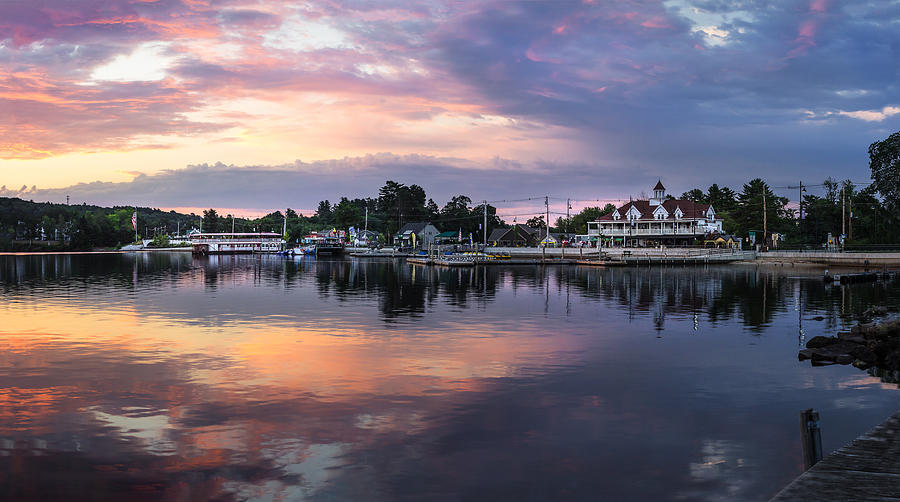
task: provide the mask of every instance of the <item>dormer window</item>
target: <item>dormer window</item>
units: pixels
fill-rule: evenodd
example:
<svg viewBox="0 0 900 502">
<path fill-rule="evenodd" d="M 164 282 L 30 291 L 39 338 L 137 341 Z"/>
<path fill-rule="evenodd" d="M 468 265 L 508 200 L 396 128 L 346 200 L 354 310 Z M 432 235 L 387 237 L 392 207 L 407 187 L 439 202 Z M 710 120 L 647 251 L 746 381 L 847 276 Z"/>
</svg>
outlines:
<svg viewBox="0 0 900 502">
<path fill-rule="evenodd" d="M 640 212 L 637 208 L 632 205 L 627 212 L 626 215 L 629 220 L 632 221 L 641 217 L 641 213 Z"/>
<path fill-rule="evenodd" d="M 683 212 L 680 208 L 681 207 L 676 207 L 674 214 L 676 220 L 680 220 L 683 216 L 684 213 Z"/>
<path fill-rule="evenodd" d="M 655 220 L 665 220 L 669 215 L 668 211 L 661 205 L 658 205 L 654 211 L 653 214 Z"/>
</svg>

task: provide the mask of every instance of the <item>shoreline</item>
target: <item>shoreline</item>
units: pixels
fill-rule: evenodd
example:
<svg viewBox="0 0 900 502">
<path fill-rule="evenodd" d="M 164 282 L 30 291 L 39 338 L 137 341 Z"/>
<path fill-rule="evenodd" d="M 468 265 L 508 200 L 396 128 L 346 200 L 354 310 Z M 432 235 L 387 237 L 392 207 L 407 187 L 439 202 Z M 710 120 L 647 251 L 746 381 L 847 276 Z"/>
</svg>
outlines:
<svg viewBox="0 0 900 502">
<path fill-rule="evenodd" d="M 900 252 L 869 253 L 812 251 L 808 252 L 786 251 L 771 251 L 767 252 L 708 250 L 685 248 L 669 248 L 665 249 L 647 248 L 624 249 L 620 248 L 603 249 L 605 259 L 599 259 L 594 248 L 583 249 L 575 248 L 488 248 L 485 253 L 491 254 L 508 255 L 511 259 L 563 264 L 594 266 L 668 266 L 686 264 L 754 264 L 758 266 L 836 269 L 868 269 L 874 271 L 900 267 Z M 170 247 L 163 248 L 75 251 L 1 251 L 0 256 L 24 256 L 174 252 L 191 252 L 191 247 Z M 361 259 L 372 258 L 428 258 L 428 255 L 411 255 L 407 253 L 367 253 L 347 252 L 345 256 Z"/>
</svg>

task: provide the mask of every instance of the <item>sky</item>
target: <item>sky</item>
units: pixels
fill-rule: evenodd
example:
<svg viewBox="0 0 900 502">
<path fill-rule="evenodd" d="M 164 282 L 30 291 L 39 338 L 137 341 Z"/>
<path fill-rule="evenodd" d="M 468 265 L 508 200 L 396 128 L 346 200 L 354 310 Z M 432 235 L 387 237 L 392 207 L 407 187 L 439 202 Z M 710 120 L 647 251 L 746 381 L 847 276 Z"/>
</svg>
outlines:
<svg viewBox="0 0 900 502">
<path fill-rule="evenodd" d="M 241 214 L 260 214 L 287 206 L 310 212 L 320 199 L 374 196 L 386 179 L 422 186 L 439 205 L 460 192 L 476 200 L 511 200 L 549 195 L 557 201 L 575 200 L 575 207 L 642 196 L 661 178 L 671 194 L 716 183 L 737 188 L 754 176 L 774 186 L 820 183 L 826 176 L 869 182 L 867 146 L 900 129 L 900 1 L 814 0 L 478 0 L 369 0 L 288 2 L 269 0 L 3 0 L 0 4 L 0 195 L 43 201 L 150 206 L 164 208 L 230 208 Z"/>
</svg>

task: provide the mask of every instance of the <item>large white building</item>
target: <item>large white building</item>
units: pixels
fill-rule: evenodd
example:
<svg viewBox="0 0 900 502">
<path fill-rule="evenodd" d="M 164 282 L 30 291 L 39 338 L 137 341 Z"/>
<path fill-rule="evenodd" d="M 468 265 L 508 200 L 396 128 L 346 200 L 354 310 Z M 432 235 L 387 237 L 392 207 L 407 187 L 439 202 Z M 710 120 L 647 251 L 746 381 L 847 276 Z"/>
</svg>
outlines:
<svg viewBox="0 0 900 502">
<path fill-rule="evenodd" d="M 619 207 L 610 214 L 604 216 L 593 222 L 588 222 L 588 234 L 590 238 L 598 238 L 604 246 L 646 246 L 660 244 L 672 245 L 689 244 L 711 233 L 723 233 L 722 220 L 716 218 L 715 208 L 708 204 L 701 204 L 688 200 L 666 198 L 665 188 L 660 180 L 653 189 L 654 197 L 648 200 L 633 200 Z"/>
</svg>

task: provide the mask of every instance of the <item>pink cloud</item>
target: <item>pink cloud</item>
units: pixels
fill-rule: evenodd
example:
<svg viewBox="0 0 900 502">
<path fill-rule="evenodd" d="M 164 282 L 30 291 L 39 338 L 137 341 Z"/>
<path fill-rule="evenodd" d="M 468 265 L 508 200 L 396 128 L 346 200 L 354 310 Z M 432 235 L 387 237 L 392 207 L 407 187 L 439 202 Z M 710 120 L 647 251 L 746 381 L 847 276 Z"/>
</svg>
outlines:
<svg viewBox="0 0 900 502">
<path fill-rule="evenodd" d="M 672 27 L 663 17 L 659 16 L 654 16 L 640 23 L 641 27 L 656 29 L 668 29 Z"/>
</svg>

